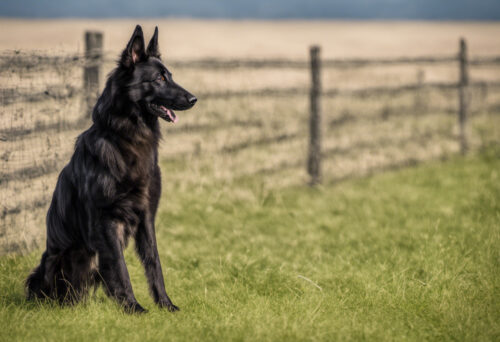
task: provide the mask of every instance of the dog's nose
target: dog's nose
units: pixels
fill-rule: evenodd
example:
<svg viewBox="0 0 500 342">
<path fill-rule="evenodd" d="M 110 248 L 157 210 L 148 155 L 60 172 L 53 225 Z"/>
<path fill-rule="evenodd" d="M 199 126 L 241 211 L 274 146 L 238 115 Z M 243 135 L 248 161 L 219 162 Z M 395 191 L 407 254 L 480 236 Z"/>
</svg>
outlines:
<svg viewBox="0 0 500 342">
<path fill-rule="evenodd" d="M 191 105 L 193 105 L 197 102 L 197 98 L 195 96 L 191 96 L 188 100 Z"/>
</svg>

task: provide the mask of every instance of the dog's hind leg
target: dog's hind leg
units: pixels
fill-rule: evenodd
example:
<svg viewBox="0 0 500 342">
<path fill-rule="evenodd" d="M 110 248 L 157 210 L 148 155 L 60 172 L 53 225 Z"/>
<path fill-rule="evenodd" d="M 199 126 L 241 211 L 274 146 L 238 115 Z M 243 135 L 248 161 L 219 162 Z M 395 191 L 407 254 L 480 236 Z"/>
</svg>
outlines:
<svg viewBox="0 0 500 342">
<path fill-rule="evenodd" d="M 68 252 L 62 267 L 63 271 L 64 279 L 67 289 L 65 301 L 74 304 L 87 297 L 89 289 L 93 284 L 94 275 L 92 266 L 95 255 L 94 255 L 83 248 L 79 249 L 75 249 Z"/>
<path fill-rule="evenodd" d="M 102 278 L 104 289 L 107 295 L 116 299 L 124 308 L 126 312 L 133 313 L 140 313 L 146 311 L 137 301 L 134 295 L 123 253 L 123 246 L 122 233 L 124 224 L 113 220 L 109 220 L 97 226 L 94 232 L 95 235 L 93 241 L 98 253 L 99 273 Z"/>
<path fill-rule="evenodd" d="M 40 265 L 36 267 L 28 277 L 25 283 L 27 292 L 27 299 L 30 300 L 37 298 L 44 299 L 42 298 L 60 299 L 62 294 L 64 295 L 66 291 L 66 284 L 61 280 L 62 276 L 61 263 L 61 256 L 58 254 L 50 254 L 48 250 L 42 254 Z"/>
<path fill-rule="evenodd" d="M 45 266 L 46 260 L 48 255 L 46 251 L 42 254 L 41 263 L 34 269 L 28 277 L 25 282 L 27 300 L 31 300 L 37 298 L 43 298 L 49 296 L 49 290 L 45 283 Z"/>
</svg>

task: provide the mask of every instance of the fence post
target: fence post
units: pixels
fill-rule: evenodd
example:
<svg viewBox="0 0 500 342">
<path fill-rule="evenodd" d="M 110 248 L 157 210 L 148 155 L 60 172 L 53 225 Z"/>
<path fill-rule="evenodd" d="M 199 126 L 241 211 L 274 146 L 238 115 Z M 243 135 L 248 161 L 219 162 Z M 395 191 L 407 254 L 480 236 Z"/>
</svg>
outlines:
<svg viewBox="0 0 500 342">
<path fill-rule="evenodd" d="M 321 183 L 321 95 L 320 50 L 320 46 L 313 46 L 310 48 L 311 70 L 311 77 L 310 106 L 310 141 L 308 155 L 307 171 L 310 176 L 310 184 L 315 185 Z"/>
<path fill-rule="evenodd" d="M 422 69 L 418 69 L 417 72 L 416 88 L 415 92 L 414 105 L 414 112 L 417 114 L 421 114 L 426 108 L 426 101 L 424 100 L 424 96 L 422 92 L 424 85 L 425 75 L 425 71 Z"/>
<path fill-rule="evenodd" d="M 84 76 L 83 74 L 84 82 L 84 88 L 85 96 L 84 94 L 86 113 L 87 117 L 91 117 L 93 108 L 95 104 L 98 95 L 100 80 L 100 73 L 103 51 L 103 35 L 101 32 L 89 31 L 85 31 L 85 53 Z"/>
<path fill-rule="evenodd" d="M 462 154 L 466 153 L 468 148 L 466 131 L 468 103 L 468 68 L 467 49 L 466 42 L 462 37 L 460 40 L 459 61 L 460 75 L 458 87 L 459 103 L 459 128 L 460 150 Z"/>
</svg>

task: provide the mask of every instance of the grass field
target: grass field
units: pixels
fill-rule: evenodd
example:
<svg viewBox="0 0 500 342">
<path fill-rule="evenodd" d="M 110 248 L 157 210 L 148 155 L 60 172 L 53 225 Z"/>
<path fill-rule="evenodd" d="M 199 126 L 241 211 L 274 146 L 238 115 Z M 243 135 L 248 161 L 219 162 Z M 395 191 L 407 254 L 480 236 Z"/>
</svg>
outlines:
<svg viewBox="0 0 500 342">
<path fill-rule="evenodd" d="M 4 256 L 0 258 L 0 341 L 101 340 L 153 341 L 164 340 L 253 340 L 292 341 L 296 340 L 441 341 L 499 341 L 500 335 L 500 149 L 491 149 L 481 154 L 378 175 L 313 189 L 299 186 L 273 189 L 256 180 L 248 179 L 239 183 L 209 182 L 187 187 L 168 181 L 168 174 L 175 171 L 168 163 L 163 165 L 165 188 L 157 220 L 158 240 L 168 291 L 181 312 L 174 314 L 156 309 L 148 295 L 142 269 L 130 245 L 126 255 L 137 299 L 151 311 L 143 316 L 127 316 L 100 291 L 84 305 L 63 308 L 49 304 L 26 303 L 23 296 L 23 279 L 38 260 L 40 251 L 24 256 Z"/>
</svg>

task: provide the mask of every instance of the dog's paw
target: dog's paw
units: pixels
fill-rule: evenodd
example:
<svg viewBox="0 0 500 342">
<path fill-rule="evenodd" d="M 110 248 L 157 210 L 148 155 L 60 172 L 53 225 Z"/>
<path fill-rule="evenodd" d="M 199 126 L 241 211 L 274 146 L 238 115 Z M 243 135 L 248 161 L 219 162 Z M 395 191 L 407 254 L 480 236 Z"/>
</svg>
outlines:
<svg viewBox="0 0 500 342">
<path fill-rule="evenodd" d="M 130 303 L 132 304 L 128 304 L 124 305 L 124 309 L 126 313 L 133 314 L 141 314 L 149 312 L 138 303 Z"/>
<path fill-rule="evenodd" d="M 173 312 L 180 311 L 179 307 L 178 307 L 171 302 L 169 301 L 161 301 L 157 304 L 162 308 L 166 308 L 169 312 Z"/>
<path fill-rule="evenodd" d="M 171 304 L 167 306 L 168 311 L 173 312 L 180 311 L 179 307 L 175 306 L 177 305 Z"/>
</svg>

